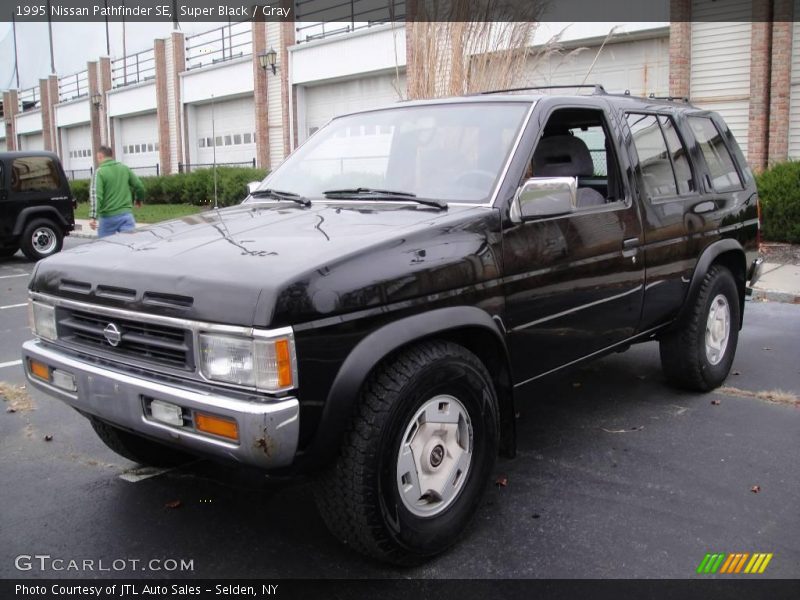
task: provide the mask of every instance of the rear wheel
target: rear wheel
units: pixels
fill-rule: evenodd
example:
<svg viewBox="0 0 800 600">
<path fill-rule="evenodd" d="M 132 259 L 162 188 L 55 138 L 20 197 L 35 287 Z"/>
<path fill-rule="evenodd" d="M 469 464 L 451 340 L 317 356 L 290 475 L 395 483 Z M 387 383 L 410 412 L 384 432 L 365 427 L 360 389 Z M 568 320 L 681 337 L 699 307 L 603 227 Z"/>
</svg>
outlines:
<svg viewBox="0 0 800 600">
<path fill-rule="evenodd" d="M 461 536 L 473 516 L 492 470 L 497 452 L 498 432 L 497 399 L 490 376 L 479 359 L 463 347 L 447 342 L 428 342 L 406 350 L 376 370 L 366 384 L 335 465 L 316 481 L 315 494 L 321 515 L 335 537 L 362 553 L 394 564 L 415 564 L 446 550 Z"/>
<path fill-rule="evenodd" d="M 123 457 L 140 464 L 157 467 L 173 467 L 194 460 L 192 456 L 145 438 L 135 435 L 96 419 L 92 418 L 90 421 L 93 428 L 102 441 L 113 451 Z"/>
<path fill-rule="evenodd" d="M 679 387 L 699 391 L 708 391 L 721 385 L 727 377 L 734 359 L 738 338 L 740 319 L 740 307 L 738 290 L 732 274 L 728 269 L 720 265 L 713 265 L 705 276 L 699 292 L 685 319 L 678 329 L 663 337 L 660 342 L 660 352 L 662 367 L 669 382 Z"/>
<path fill-rule="evenodd" d="M 63 234 L 60 228 L 51 221 L 47 219 L 35 219 L 26 226 L 23 232 L 20 245 L 23 252 L 29 259 L 37 261 L 60 251 L 63 245 Z"/>
</svg>

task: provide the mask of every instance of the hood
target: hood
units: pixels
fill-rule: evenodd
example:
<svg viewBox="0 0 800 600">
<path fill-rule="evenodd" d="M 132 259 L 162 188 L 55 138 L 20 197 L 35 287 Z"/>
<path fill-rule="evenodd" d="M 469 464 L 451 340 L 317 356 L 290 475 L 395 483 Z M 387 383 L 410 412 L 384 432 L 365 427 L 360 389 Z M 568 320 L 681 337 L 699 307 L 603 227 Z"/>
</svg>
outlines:
<svg viewBox="0 0 800 600">
<path fill-rule="evenodd" d="M 88 243 L 41 261 L 31 281 L 32 290 L 94 303 L 218 323 L 263 327 L 291 324 L 468 285 L 497 276 L 496 260 L 488 231 L 496 230 L 497 212 L 483 207 L 453 206 L 444 212 L 419 205 L 351 203 L 333 204 L 319 202 L 308 208 L 282 203 L 255 203 L 194 215 Z"/>
</svg>

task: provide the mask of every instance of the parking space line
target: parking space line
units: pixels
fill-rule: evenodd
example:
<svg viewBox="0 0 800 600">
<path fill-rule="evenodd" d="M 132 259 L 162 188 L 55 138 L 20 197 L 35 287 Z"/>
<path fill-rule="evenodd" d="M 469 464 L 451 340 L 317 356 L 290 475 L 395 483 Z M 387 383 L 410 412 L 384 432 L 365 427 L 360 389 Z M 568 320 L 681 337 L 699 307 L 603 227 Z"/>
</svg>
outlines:
<svg viewBox="0 0 800 600">
<path fill-rule="evenodd" d="M 149 467 L 145 466 L 143 467 L 138 467 L 127 470 L 119 475 L 119 479 L 133 483 L 155 477 L 174 469 L 174 467 L 167 468 Z"/>
<path fill-rule="evenodd" d="M 4 368 L 8 367 L 17 366 L 22 364 L 22 360 L 18 360 L 0 363 L 0 368 Z"/>
<path fill-rule="evenodd" d="M 0 279 L 26 277 L 30 276 L 30 273 L 22 273 L 20 274 L 4 275 L 0 275 Z"/>
<path fill-rule="evenodd" d="M 17 304 L 2 306 L 0 306 L 0 310 L 2 310 L 14 308 L 23 307 L 27 306 L 27 303 L 19 303 L 21 304 Z"/>
</svg>

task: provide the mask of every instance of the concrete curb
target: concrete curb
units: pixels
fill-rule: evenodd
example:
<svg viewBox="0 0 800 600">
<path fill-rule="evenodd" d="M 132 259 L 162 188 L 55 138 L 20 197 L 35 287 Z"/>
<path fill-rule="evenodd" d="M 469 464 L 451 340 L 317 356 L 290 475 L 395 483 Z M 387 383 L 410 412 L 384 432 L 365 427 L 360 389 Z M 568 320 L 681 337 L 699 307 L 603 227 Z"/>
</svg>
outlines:
<svg viewBox="0 0 800 600">
<path fill-rule="evenodd" d="M 767 290 L 755 288 L 747 288 L 748 294 L 753 301 L 765 301 L 786 303 L 795 304 L 800 304 L 800 295 L 788 292 L 777 290 Z"/>
</svg>

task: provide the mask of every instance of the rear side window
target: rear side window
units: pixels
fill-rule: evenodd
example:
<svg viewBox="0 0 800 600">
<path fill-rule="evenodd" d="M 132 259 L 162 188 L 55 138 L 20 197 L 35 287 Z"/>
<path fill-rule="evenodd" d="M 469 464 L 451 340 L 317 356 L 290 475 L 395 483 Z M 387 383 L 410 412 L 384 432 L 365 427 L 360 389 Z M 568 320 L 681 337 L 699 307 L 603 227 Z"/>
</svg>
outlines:
<svg viewBox="0 0 800 600">
<path fill-rule="evenodd" d="M 22 157 L 14 159 L 11 170 L 11 188 L 13 192 L 34 192 L 57 191 L 60 187 L 58 171 L 54 162 L 51 158 L 44 156 L 32 156 L 30 157 Z"/>
<path fill-rule="evenodd" d="M 639 158 L 640 168 L 646 194 L 651 197 L 673 196 L 677 194 L 677 186 L 669 150 L 657 119 L 655 115 L 636 114 L 632 113 L 627 115 L 628 123 L 632 132 L 634 144 Z"/>
<path fill-rule="evenodd" d="M 711 181 L 714 190 L 719 192 L 739 189 L 743 187 L 733 159 L 726 145 L 720 132 L 712 120 L 707 117 L 689 116 L 688 121 L 701 150 L 710 173 Z"/>
<path fill-rule="evenodd" d="M 662 129 L 672 161 L 679 193 L 684 194 L 695 190 L 694 182 L 686 148 L 679 136 L 676 130 L 672 119 L 666 116 L 660 115 L 658 119 Z"/>
</svg>

